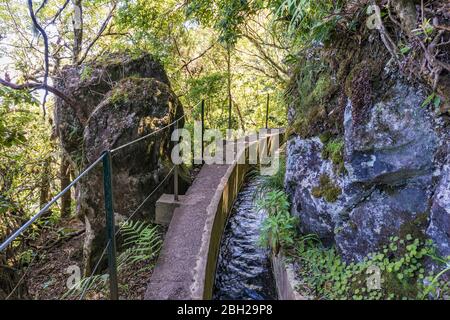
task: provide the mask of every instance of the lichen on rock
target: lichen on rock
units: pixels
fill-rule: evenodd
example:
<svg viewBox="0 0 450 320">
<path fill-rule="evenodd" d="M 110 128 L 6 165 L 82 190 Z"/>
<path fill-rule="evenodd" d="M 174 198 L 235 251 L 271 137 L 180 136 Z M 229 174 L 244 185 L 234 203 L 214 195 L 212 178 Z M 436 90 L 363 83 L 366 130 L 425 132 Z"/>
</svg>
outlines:
<svg viewBox="0 0 450 320">
<path fill-rule="evenodd" d="M 325 174 L 324 174 L 320 176 L 319 181 L 319 185 L 312 188 L 311 191 L 312 195 L 317 198 L 323 198 L 325 201 L 330 202 L 336 202 L 342 191 L 341 190 L 337 185 L 333 183 L 329 176 Z"/>
</svg>

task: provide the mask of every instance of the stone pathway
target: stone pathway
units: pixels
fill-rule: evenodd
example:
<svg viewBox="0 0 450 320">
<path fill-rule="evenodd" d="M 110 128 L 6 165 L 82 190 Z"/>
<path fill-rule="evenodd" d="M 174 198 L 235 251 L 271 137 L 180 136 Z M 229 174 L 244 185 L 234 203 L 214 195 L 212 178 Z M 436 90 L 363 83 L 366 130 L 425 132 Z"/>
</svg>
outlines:
<svg viewBox="0 0 450 320">
<path fill-rule="evenodd" d="M 166 234 L 164 244 L 151 278 L 145 295 L 145 299 L 192 299 L 191 287 L 194 283 L 194 272 L 201 256 L 200 251 L 202 247 L 202 237 L 208 217 L 207 209 L 213 198 L 216 190 L 218 188 L 230 165 L 204 165 L 192 185 L 187 192 L 185 196 L 186 201 L 176 208 L 173 215 L 172 221 Z"/>
</svg>

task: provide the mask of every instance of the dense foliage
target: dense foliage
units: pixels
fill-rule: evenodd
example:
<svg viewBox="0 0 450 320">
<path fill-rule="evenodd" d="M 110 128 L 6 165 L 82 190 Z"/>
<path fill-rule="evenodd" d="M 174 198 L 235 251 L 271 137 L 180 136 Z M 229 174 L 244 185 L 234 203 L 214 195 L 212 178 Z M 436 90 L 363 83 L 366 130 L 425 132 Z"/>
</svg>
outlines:
<svg viewBox="0 0 450 320">
<path fill-rule="evenodd" d="M 30 214 L 40 206 L 50 200 L 50 190 L 54 185 L 55 173 L 52 169 L 56 163 L 55 147 L 51 139 L 51 132 L 43 119 L 37 102 L 28 92 L 11 90 L 0 86 L 0 225 L 0 240 L 11 233 L 28 218 Z M 28 237 L 33 237 L 33 228 L 28 233 Z"/>
<path fill-rule="evenodd" d="M 117 267 L 119 280 L 119 284 L 123 297 L 131 295 L 137 298 L 143 298 L 130 291 L 131 290 L 129 280 L 131 270 L 131 277 L 136 277 L 143 278 L 145 281 L 149 271 L 153 268 L 155 260 L 158 255 L 162 243 L 161 228 L 156 225 L 152 225 L 137 221 L 125 221 L 119 226 L 120 235 L 124 240 L 123 249 L 119 254 L 117 260 Z M 79 283 L 70 288 L 61 298 L 66 299 L 74 299 L 94 297 L 95 298 L 104 298 L 108 297 L 109 274 L 105 273 L 101 273 L 88 276 L 82 278 Z"/>
</svg>

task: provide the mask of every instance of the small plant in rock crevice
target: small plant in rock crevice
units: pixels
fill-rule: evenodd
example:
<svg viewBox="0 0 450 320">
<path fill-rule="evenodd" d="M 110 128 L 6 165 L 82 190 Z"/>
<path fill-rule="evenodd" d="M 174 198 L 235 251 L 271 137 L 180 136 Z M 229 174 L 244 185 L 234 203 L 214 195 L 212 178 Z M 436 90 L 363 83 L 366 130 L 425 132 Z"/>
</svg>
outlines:
<svg viewBox="0 0 450 320">
<path fill-rule="evenodd" d="M 261 184 L 258 189 L 257 196 L 259 197 L 256 202 L 257 209 L 266 212 L 267 216 L 262 223 L 260 237 L 260 244 L 265 247 L 270 247 L 273 253 L 277 254 L 281 247 L 292 246 L 296 235 L 296 230 L 298 223 L 298 218 L 294 217 L 290 214 L 290 205 L 287 194 L 284 191 L 284 181 L 286 166 L 286 162 L 283 156 L 280 160 L 280 167 L 276 174 L 269 176 L 265 176 Z"/>
<path fill-rule="evenodd" d="M 268 192 L 276 190 L 284 191 L 284 184 L 286 168 L 286 160 L 284 155 L 281 155 L 279 159 L 279 168 L 277 172 L 273 175 L 263 176 L 263 180 L 259 186 L 258 185 L 257 196 L 261 196 Z"/>
<path fill-rule="evenodd" d="M 320 136 L 321 143 L 323 143 L 322 156 L 323 159 L 329 159 L 333 163 L 336 174 L 342 174 L 346 172 L 344 164 L 344 142 L 343 138 L 330 138 L 326 133 Z"/>
</svg>

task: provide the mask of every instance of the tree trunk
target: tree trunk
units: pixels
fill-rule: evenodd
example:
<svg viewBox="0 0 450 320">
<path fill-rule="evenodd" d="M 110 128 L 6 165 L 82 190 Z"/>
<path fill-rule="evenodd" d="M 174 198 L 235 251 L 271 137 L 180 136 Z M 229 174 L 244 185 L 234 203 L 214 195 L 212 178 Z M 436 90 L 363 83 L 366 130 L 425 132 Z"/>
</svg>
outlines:
<svg viewBox="0 0 450 320">
<path fill-rule="evenodd" d="M 51 163 L 51 159 L 49 156 L 44 162 L 42 167 L 42 171 L 40 180 L 40 208 L 42 209 L 50 200 L 50 176 L 51 172 L 50 167 Z M 43 217 L 49 217 L 51 214 L 51 210 L 48 210 L 48 212 L 44 213 Z"/>
<path fill-rule="evenodd" d="M 60 187 L 61 191 L 65 189 L 70 183 L 70 174 L 71 172 L 70 163 L 64 153 L 61 158 L 60 169 Z M 61 198 L 61 217 L 66 218 L 70 217 L 71 213 L 71 190 L 69 189 Z"/>
<path fill-rule="evenodd" d="M 239 117 L 239 119 L 242 131 L 245 132 L 245 122 L 241 112 L 240 109 L 239 105 L 234 101 L 233 102 L 233 103 L 236 109 L 238 117 Z"/>
<path fill-rule="evenodd" d="M 232 125 L 232 116 L 231 118 L 232 110 L 232 103 L 231 84 L 231 50 L 230 45 L 227 45 L 227 80 L 228 86 L 227 84 L 228 96 L 228 129 L 231 129 Z"/>
<path fill-rule="evenodd" d="M 73 44 L 73 64 L 77 64 L 80 58 L 81 51 L 82 47 L 83 35 L 83 29 L 82 6 L 82 0 L 73 0 L 74 13 L 73 18 L 74 43 Z"/>
</svg>

